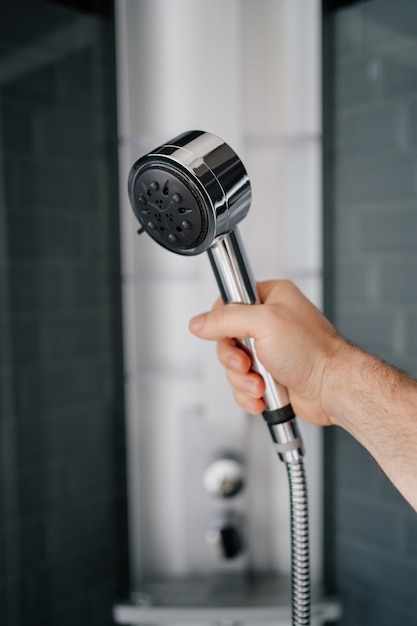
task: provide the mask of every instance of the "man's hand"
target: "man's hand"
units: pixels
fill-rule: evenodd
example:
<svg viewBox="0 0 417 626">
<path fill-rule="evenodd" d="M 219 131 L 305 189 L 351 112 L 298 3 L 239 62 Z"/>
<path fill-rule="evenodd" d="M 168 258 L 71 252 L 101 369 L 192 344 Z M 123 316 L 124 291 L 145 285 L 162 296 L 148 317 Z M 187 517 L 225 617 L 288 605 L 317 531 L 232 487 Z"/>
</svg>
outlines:
<svg viewBox="0 0 417 626">
<path fill-rule="evenodd" d="M 322 394 L 323 380 L 336 354 L 348 346 L 319 311 L 298 289 L 293 283 L 286 281 L 270 281 L 257 284 L 261 305 L 229 304 L 225 306 L 218 301 L 212 311 L 190 321 L 190 330 L 201 338 L 217 340 L 219 361 L 226 367 L 228 380 L 232 385 L 237 403 L 250 413 L 259 414 L 264 410 L 265 404 L 262 397 L 265 389 L 262 378 L 252 370 L 252 361 L 245 348 L 234 339 L 254 338 L 257 356 L 276 381 L 287 388 L 295 412 L 308 421 L 321 425 L 331 424 L 331 418 L 323 401 Z"/>
</svg>

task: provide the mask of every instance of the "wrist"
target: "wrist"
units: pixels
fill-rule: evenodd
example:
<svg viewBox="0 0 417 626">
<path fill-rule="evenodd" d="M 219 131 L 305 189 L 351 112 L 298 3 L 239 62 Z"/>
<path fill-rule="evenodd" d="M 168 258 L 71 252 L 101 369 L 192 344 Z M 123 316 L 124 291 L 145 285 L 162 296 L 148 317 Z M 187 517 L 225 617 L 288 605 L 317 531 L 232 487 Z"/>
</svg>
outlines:
<svg viewBox="0 0 417 626">
<path fill-rule="evenodd" d="M 338 336 L 331 352 L 327 357 L 323 371 L 322 394 L 321 400 L 323 411 L 332 425 L 337 425 L 349 430 L 348 423 L 353 407 L 355 395 L 360 387 L 361 372 L 366 366 L 366 361 L 372 358 L 360 349 L 339 336 Z"/>
<path fill-rule="evenodd" d="M 326 369 L 326 376 L 324 384 L 323 407 L 327 414 L 330 422 L 334 425 L 342 427 L 372 451 L 378 438 L 374 435 L 382 426 L 387 433 L 392 424 L 392 406 L 404 405 L 403 410 L 408 411 L 411 405 L 415 405 L 416 383 L 403 373 L 388 365 L 380 359 L 366 352 L 342 339 L 341 345 L 332 358 Z"/>
</svg>

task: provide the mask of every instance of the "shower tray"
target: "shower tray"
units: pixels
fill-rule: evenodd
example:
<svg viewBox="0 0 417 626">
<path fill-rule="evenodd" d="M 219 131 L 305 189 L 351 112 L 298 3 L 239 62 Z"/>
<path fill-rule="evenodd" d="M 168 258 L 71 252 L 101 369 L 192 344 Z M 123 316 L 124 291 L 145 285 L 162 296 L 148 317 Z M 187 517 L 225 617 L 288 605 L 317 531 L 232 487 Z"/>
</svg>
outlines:
<svg viewBox="0 0 417 626">
<path fill-rule="evenodd" d="M 290 577 L 273 575 L 252 577 L 248 576 L 231 575 L 211 578 L 182 577 L 161 579 L 144 583 L 139 592 L 133 593 L 130 601 L 118 603 L 114 607 L 113 615 L 115 623 L 136 626 L 148 624 L 192 625 L 241 626 L 255 626 L 262 625 L 287 626 L 291 623 L 290 590 Z M 326 622 L 337 621 L 341 616 L 341 604 L 337 598 L 327 596 L 319 589 L 312 589 L 311 625 L 318 626 Z"/>
</svg>

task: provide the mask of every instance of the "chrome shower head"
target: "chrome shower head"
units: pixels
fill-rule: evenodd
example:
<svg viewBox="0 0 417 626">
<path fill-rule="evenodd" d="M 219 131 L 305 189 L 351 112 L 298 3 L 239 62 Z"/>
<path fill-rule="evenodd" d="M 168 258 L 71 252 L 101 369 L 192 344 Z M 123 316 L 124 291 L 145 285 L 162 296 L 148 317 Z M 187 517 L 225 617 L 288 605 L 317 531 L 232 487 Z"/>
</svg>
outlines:
<svg viewBox="0 0 417 626">
<path fill-rule="evenodd" d="M 245 168 L 237 155 L 224 141 L 209 133 L 201 131 L 188 131 L 137 160 L 129 173 L 128 188 L 132 206 L 141 226 L 139 232 L 146 232 L 158 243 L 172 252 L 191 256 L 207 251 L 224 303 L 254 304 L 257 300 L 256 287 L 237 227 L 248 212 L 251 198 L 251 187 Z M 302 458 L 304 453 L 303 445 L 287 390 L 276 382 L 258 359 L 253 339 L 244 339 L 243 343 L 252 355 L 253 368 L 261 374 L 265 383 L 265 409 L 263 414 L 279 457 L 286 463 L 290 482 L 292 543 L 292 566 L 293 624 L 306 625 L 310 623 L 307 498 Z"/>
<path fill-rule="evenodd" d="M 188 131 L 147 154 L 134 163 L 129 174 L 128 187 L 132 207 L 141 225 L 139 232 L 145 231 L 158 243 L 172 252 L 191 256 L 207 251 L 224 303 L 236 303 L 255 304 L 257 300 L 256 286 L 237 226 L 248 213 L 251 197 L 250 181 L 242 162 L 234 151 L 222 140 L 216 136 L 202 131 Z M 254 367 L 263 376 L 266 388 L 265 395 L 266 408 L 263 415 L 269 426 L 273 429 L 277 451 L 284 460 L 298 457 L 302 452 L 301 438 L 295 430 L 294 413 L 289 402 L 287 390 L 275 382 L 257 358 L 252 339 L 243 341 L 252 354 Z M 277 428 L 286 431 L 276 435 Z"/>
<path fill-rule="evenodd" d="M 142 227 L 156 242 L 173 252 L 185 255 L 194 255 L 207 251 L 217 238 L 232 231 L 248 212 L 251 199 L 251 186 L 246 170 L 236 153 L 219 137 L 203 131 L 188 131 L 152 151 L 134 163 L 129 174 L 128 187 L 132 207 Z"/>
</svg>

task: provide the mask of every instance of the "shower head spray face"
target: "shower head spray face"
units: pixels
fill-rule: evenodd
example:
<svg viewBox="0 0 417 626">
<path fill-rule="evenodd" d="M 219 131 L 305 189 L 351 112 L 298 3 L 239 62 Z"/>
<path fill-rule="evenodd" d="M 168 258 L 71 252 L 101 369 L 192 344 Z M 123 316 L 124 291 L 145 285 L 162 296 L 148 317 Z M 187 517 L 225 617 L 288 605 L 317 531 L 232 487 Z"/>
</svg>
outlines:
<svg viewBox="0 0 417 626">
<path fill-rule="evenodd" d="M 132 207 L 141 225 L 141 232 L 146 231 L 156 242 L 173 252 L 185 255 L 194 255 L 208 250 L 217 238 L 232 231 L 248 212 L 251 198 L 250 181 L 241 160 L 227 144 L 215 135 L 201 131 L 190 131 L 179 136 L 149 153 L 134 163 L 129 174 L 128 187 Z"/>
</svg>

